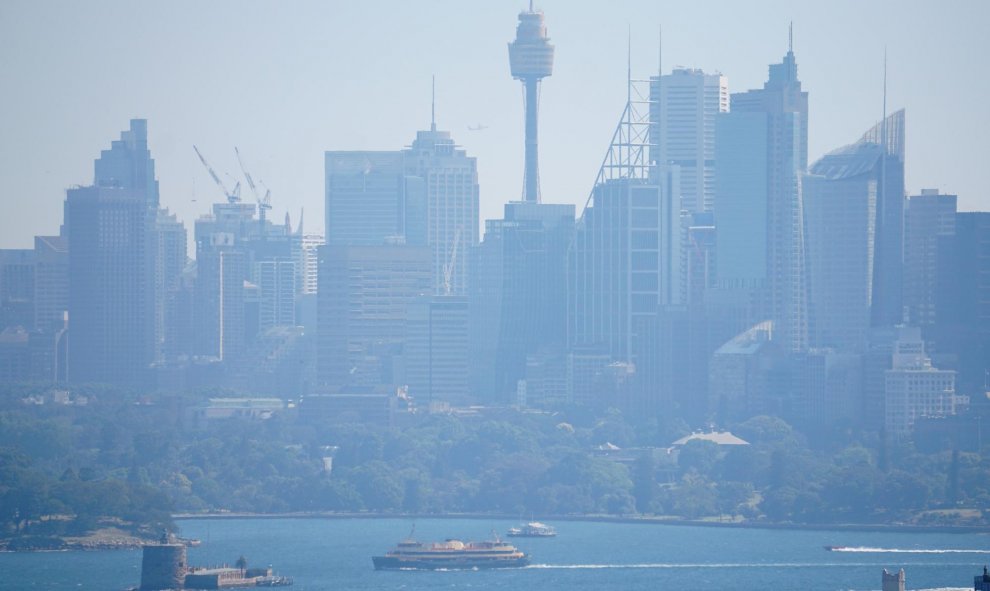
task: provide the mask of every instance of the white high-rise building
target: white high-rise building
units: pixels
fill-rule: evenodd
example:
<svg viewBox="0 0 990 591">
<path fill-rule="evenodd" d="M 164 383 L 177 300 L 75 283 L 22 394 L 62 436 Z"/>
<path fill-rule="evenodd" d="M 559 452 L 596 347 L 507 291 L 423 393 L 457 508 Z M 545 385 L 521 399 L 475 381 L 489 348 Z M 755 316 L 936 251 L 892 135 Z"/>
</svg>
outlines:
<svg viewBox="0 0 990 591">
<path fill-rule="evenodd" d="M 899 438 L 909 434 L 918 418 L 925 417 L 955 415 L 958 399 L 955 392 L 956 371 L 935 369 L 925 351 L 920 330 L 916 327 L 899 327 L 900 336 L 894 345 L 891 369 L 885 371 L 885 425 L 887 433 L 892 437 Z"/>
<path fill-rule="evenodd" d="M 298 237 L 298 249 L 295 254 L 297 274 L 297 290 L 300 295 L 309 295 L 317 293 L 318 282 L 317 278 L 318 266 L 318 247 L 326 243 L 322 234 L 303 234 Z"/>
<path fill-rule="evenodd" d="M 729 111 L 728 79 L 720 74 L 707 74 L 698 69 L 675 68 L 671 74 L 651 78 L 651 160 L 660 165 L 675 165 L 680 166 L 681 208 L 690 212 L 713 211 L 715 190 L 715 135 L 716 113 Z"/>
<path fill-rule="evenodd" d="M 457 146 L 448 131 L 438 131 L 434 121 L 429 131 L 419 131 L 411 146 L 403 151 L 405 174 L 420 177 L 425 181 L 427 208 L 427 241 L 432 253 L 435 293 L 443 295 L 466 295 L 468 257 L 467 251 L 478 243 L 479 207 L 479 189 L 476 159 Z"/>
</svg>

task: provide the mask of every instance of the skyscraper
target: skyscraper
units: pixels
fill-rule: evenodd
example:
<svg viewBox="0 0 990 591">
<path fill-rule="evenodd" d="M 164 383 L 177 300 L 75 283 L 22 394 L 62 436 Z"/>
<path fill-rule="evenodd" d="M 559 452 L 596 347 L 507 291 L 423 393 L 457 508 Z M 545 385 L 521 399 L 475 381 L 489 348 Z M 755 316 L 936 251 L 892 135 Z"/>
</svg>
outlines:
<svg viewBox="0 0 990 591">
<path fill-rule="evenodd" d="M 940 194 L 937 189 L 923 189 L 920 195 L 908 197 L 905 213 L 904 268 L 904 305 L 910 325 L 921 326 L 923 335 L 928 341 L 931 337 L 930 330 L 939 320 L 938 316 L 945 303 L 937 300 L 946 287 L 943 282 L 952 282 L 955 278 L 944 274 L 944 266 L 951 265 L 950 250 L 955 239 L 957 195 Z"/>
<path fill-rule="evenodd" d="M 485 240 L 473 253 L 472 279 L 470 286 L 472 318 L 472 363 L 476 373 L 486 376 L 473 382 L 476 394 L 484 399 L 511 402 L 519 383 L 527 375 L 527 357 L 543 350 L 553 350 L 562 356 L 566 344 L 567 254 L 574 232 L 574 205 L 525 202 L 509 202 L 505 206 L 503 219 L 487 221 Z"/>
<path fill-rule="evenodd" d="M 901 109 L 885 118 L 865 133 L 860 142 L 878 145 L 884 148 L 878 169 L 877 208 L 874 255 L 875 259 L 871 310 L 873 325 L 878 327 L 895 326 L 903 321 L 903 287 L 904 213 L 905 199 L 904 176 L 905 148 L 905 111 Z"/>
<path fill-rule="evenodd" d="M 716 114 L 729 111 L 728 79 L 720 74 L 707 74 L 697 69 L 675 68 L 671 74 L 651 78 L 651 160 L 662 165 L 674 164 L 680 167 L 681 209 L 690 212 L 711 212 L 714 206 L 715 182 L 715 136 Z"/>
<path fill-rule="evenodd" d="M 325 153 L 326 199 L 326 240 L 328 244 L 379 245 L 389 241 L 422 246 L 427 244 L 427 199 L 425 182 L 421 176 L 407 174 L 403 153 L 398 151 L 338 151 Z"/>
<path fill-rule="evenodd" d="M 76 383 L 95 382 L 134 386 L 144 383 L 147 371 L 154 358 L 154 257 L 150 255 L 155 210 L 149 207 L 144 193 L 130 188 L 107 186 L 92 186 L 68 190 L 65 205 L 65 225 L 69 240 L 69 381 Z"/>
<path fill-rule="evenodd" d="M 468 303 L 466 296 L 424 295 L 409 302 L 404 349 L 408 394 L 426 405 L 436 402 L 460 405 L 466 405 L 471 401 L 469 384 Z"/>
<path fill-rule="evenodd" d="M 476 160 L 455 144 L 449 132 L 438 130 L 434 119 L 428 131 L 418 131 L 412 145 L 401 151 L 338 151 L 326 153 L 326 240 L 328 244 L 378 245 L 388 242 L 431 247 L 435 293 L 447 293 L 445 279 L 449 276 L 449 292 L 454 295 L 466 294 L 468 258 L 466 252 L 478 242 L 479 190 Z"/>
<path fill-rule="evenodd" d="M 935 343 L 940 354 L 951 353 L 958 357 L 959 389 L 964 394 L 986 391 L 990 377 L 990 212 L 957 212 L 955 223 L 955 234 L 945 258 L 941 258 L 940 289 L 937 297 Z"/>
<path fill-rule="evenodd" d="M 831 152 L 812 165 L 809 176 L 804 177 L 803 195 L 806 236 L 806 271 L 810 341 L 813 346 L 836 347 L 845 351 L 863 349 L 867 343 L 867 332 L 871 326 L 892 326 L 900 322 L 901 313 L 894 314 L 892 306 L 900 309 L 901 296 L 900 279 L 903 275 L 902 249 L 903 189 L 903 133 L 903 111 L 898 111 L 863 135 L 857 142 Z M 888 130 L 890 142 L 886 147 L 880 129 Z M 878 281 L 890 282 L 896 276 L 898 285 L 879 286 Z"/>
<path fill-rule="evenodd" d="M 809 342 L 812 347 L 831 347 L 846 352 L 864 350 L 868 342 L 873 277 L 878 165 L 882 157 L 882 147 L 871 143 L 859 143 L 831 152 L 812 165 L 810 174 L 804 177 L 809 327 Z"/>
<path fill-rule="evenodd" d="M 154 161 L 151 157 L 147 142 L 147 121 L 143 119 L 132 119 L 128 130 L 122 132 L 119 140 L 112 141 L 110 150 L 101 150 L 101 157 L 94 162 L 95 174 L 94 186 L 123 187 L 133 190 L 137 195 L 141 195 L 150 206 L 157 208 L 159 204 L 159 186 L 155 174 Z"/>
<path fill-rule="evenodd" d="M 807 340 L 806 298 L 804 280 L 804 248 L 801 174 L 807 169 L 808 93 L 802 90 L 798 77 L 796 60 L 791 46 L 781 63 L 770 65 L 768 79 L 763 88 L 731 95 L 729 113 L 719 115 L 716 132 L 717 156 L 715 204 L 720 282 L 727 287 L 756 291 L 758 314 L 773 320 L 774 338 L 782 342 L 787 350 L 796 351 L 805 348 Z M 767 287 L 762 294 L 758 288 L 761 283 Z"/>
<path fill-rule="evenodd" d="M 320 247 L 318 302 L 318 367 L 320 383 L 326 386 L 372 386 L 397 383 L 394 369 L 407 333 L 407 318 L 409 305 L 418 297 L 432 293 L 429 250 L 424 246 L 397 245 L 353 246 L 330 243 Z"/>
<path fill-rule="evenodd" d="M 187 264 L 187 234 L 184 225 L 165 209 L 159 209 L 154 223 L 153 232 L 155 267 L 154 289 L 155 327 L 155 362 L 173 360 L 180 355 L 189 352 L 182 349 L 178 332 L 181 284 L 182 274 Z"/>
<path fill-rule="evenodd" d="M 65 203 L 65 230 L 69 244 L 69 289 L 70 353 L 69 380 L 73 382 L 101 382 L 137 386 L 144 383 L 155 352 L 155 299 L 153 291 L 155 277 L 154 230 L 158 201 L 158 186 L 154 174 L 154 163 L 147 148 L 147 121 L 136 119 L 95 163 L 94 186 L 69 189 Z"/>
<path fill-rule="evenodd" d="M 571 346 L 601 346 L 616 361 L 632 361 L 632 343 L 637 325 L 656 315 L 661 301 L 660 259 L 661 241 L 661 187 L 641 179 L 615 179 L 596 185 L 593 195 L 593 204 L 585 209 L 577 228 L 573 251 L 571 306 L 569 335 Z"/>
<path fill-rule="evenodd" d="M 223 360 L 235 357 L 244 350 L 246 339 L 244 304 L 244 283 L 250 273 L 249 260 L 243 244 L 248 233 L 258 227 L 253 218 L 255 205 L 245 203 L 219 203 L 213 205 L 213 214 L 201 216 L 195 223 L 196 271 L 194 306 L 194 354 Z"/>
<path fill-rule="evenodd" d="M 425 183 L 427 216 L 427 241 L 432 252 L 434 283 L 437 294 L 466 295 L 469 259 L 466 252 L 478 242 L 479 206 L 479 189 L 476 158 L 465 155 L 465 150 L 458 148 L 447 131 L 438 131 L 434 120 L 429 131 L 418 131 L 412 145 L 402 152 L 406 175 L 422 179 Z"/>
</svg>

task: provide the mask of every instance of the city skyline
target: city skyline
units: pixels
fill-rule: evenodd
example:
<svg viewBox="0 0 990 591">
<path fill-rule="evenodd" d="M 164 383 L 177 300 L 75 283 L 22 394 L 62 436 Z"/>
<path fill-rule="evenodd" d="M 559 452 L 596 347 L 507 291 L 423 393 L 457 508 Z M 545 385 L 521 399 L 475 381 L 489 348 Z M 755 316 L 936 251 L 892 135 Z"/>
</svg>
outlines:
<svg viewBox="0 0 990 591">
<path fill-rule="evenodd" d="M 134 116 L 149 119 L 149 144 L 158 164 L 162 202 L 188 226 L 222 198 L 190 149 L 196 142 L 219 171 L 237 172 L 232 146 L 240 146 L 254 176 L 273 188 L 273 217 L 280 220 L 287 210 L 295 223 L 303 207 L 309 220 L 322 219 L 322 152 L 337 149 L 393 149 L 430 124 L 430 74 L 437 73 L 437 123 L 478 159 L 482 220 L 498 218 L 503 203 L 521 198 L 523 112 L 517 83 L 507 70 L 505 48 L 524 3 L 466 7 L 441 1 L 415 12 L 422 28 L 403 28 L 411 7 L 376 12 L 365 5 L 302 6 L 282 13 L 262 5 L 245 11 L 226 4 L 197 7 L 194 27 L 177 22 L 185 10 L 152 9 L 144 22 L 123 9 L 62 6 L 58 18 L 39 20 L 44 9 L 16 3 L 0 11 L 4 55 L 33 57 L 0 61 L 0 70 L 12 86 L 31 90 L 12 98 L 1 119 L 5 131 L 0 148 L 13 195 L 35 206 L 13 211 L 0 220 L 1 247 L 28 247 L 34 235 L 54 234 L 66 189 L 92 182 L 87 163 L 105 147 L 105 136 Z M 989 116 L 955 102 L 982 93 L 987 81 L 977 78 L 964 96 L 952 82 L 976 68 L 988 42 L 975 33 L 985 9 L 977 2 L 959 6 L 954 16 L 908 7 L 896 24 L 883 18 L 892 4 L 858 7 L 855 23 L 836 17 L 854 10 L 852 2 L 827 9 L 767 4 L 751 15 L 731 4 L 711 13 L 704 23 L 692 18 L 700 9 L 674 6 L 667 12 L 640 2 L 622 2 L 603 17 L 600 9 L 548 1 L 535 5 L 547 13 L 548 37 L 559 50 L 554 75 L 541 90 L 542 195 L 545 202 L 583 204 L 624 97 L 626 37 L 632 31 L 632 77 L 645 78 L 656 73 L 657 27 L 664 25 L 664 74 L 680 64 L 726 75 L 731 93 L 757 87 L 787 44 L 787 23 L 793 19 L 802 80 L 812 96 L 808 159 L 812 161 L 879 119 L 882 105 L 882 51 L 888 47 L 890 72 L 888 104 L 891 110 L 906 107 L 912 131 L 908 149 L 907 193 L 931 187 L 958 194 L 960 211 L 987 208 L 987 171 L 979 165 L 975 141 Z M 223 45 L 227 34 L 207 24 L 222 15 L 248 36 L 273 35 L 277 43 Z M 376 45 L 341 28 L 368 12 L 379 17 L 375 38 L 386 35 L 397 42 Z M 137 83 L 114 85 L 135 59 L 151 71 Z M 345 42 L 358 43 L 367 62 L 364 72 L 342 51 Z M 287 35 L 299 26 L 311 33 L 312 21 L 329 23 L 331 35 Z M 67 35 L 79 42 L 42 47 L 46 35 Z M 411 46 L 423 48 L 397 60 L 389 48 Z M 167 48 L 179 28 L 189 50 Z M 840 46 L 829 45 L 840 24 L 848 34 Z M 449 45 L 470 46 L 465 55 L 452 55 Z M 928 85 L 917 85 L 914 71 L 923 72 Z M 955 32 L 950 42 L 931 31 Z M 344 86 L 331 83 L 334 77 L 353 80 Z M 259 112 L 273 113 L 265 121 L 255 118 Z M 75 38 L 80 29 L 97 33 Z M 81 122 L 78 112 L 94 113 Z M 118 43 L 134 45 L 121 53 Z"/>
</svg>

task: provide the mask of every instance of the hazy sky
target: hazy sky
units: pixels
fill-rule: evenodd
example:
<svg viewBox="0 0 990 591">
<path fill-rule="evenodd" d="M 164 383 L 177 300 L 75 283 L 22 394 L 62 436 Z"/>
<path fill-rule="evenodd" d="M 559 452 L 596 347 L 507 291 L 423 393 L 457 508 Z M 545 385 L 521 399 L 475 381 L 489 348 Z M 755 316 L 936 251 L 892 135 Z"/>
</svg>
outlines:
<svg viewBox="0 0 990 591">
<path fill-rule="evenodd" d="M 482 219 L 500 217 L 502 203 L 519 198 L 522 186 L 523 126 L 521 86 L 509 76 L 506 43 L 512 39 L 523 0 L 476 1 L 469 0 L 270 2 L 133 1 L 61 2 L 5 0 L 0 5 L 0 172 L 3 179 L 0 248 L 29 247 L 34 234 L 58 233 L 66 187 L 93 182 L 92 163 L 134 116 L 149 119 L 149 141 L 161 186 L 161 202 L 185 221 L 191 234 L 193 220 L 223 198 L 194 155 L 195 143 L 220 172 L 238 173 L 233 148 L 238 145 L 253 176 L 270 186 L 276 219 L 290 210 L 294 225 L 303 206 L 309 230 L 323 230 L 324 150 L 399 149 L 430 124 L 430 75 L 437 75 L 437 120 L 479 163 Z M 990 209 L 990 167 L 986 162 L 986 137 L 989 132 L 990 1 L 934 2 L 835 0 L 816 2 L 611 0 L 607 1 L 541 0 L 556 57 L 553 76 L 543 83 L 540 119 L 540 159 L 543 201 L 584 203 L 625 101 L 627 28 L 631 28 L 634 78 L 656 73 L 658 27 L 663 26 L 663 71 L 682 65 L 725 73 L 732 93 L 763 85 L 769 65 L 786 52 L 788 22 L 793 20 L 799 76 L 810 94 L 810 159 L 855 140 L 881 116 L 883 50 L 889 51 L 888 108 L 907 108 L 907 186 L 910 193 L 930 187 L 960 194 L 960 209 Z"/>
</svg>

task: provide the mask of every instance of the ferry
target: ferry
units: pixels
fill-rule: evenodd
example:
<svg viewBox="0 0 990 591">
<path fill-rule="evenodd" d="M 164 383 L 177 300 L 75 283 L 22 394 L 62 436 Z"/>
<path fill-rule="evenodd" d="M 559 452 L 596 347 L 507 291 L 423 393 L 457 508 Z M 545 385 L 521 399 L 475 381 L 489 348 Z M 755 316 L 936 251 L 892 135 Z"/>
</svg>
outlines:
<svg viewBox="0 0 990 591">
<path fill-rule="evenodd" d="M 375 570 L 420 570 L 516 568 L 529 565 L 530 561 L 527 555 L 512 545 L 502 541 L 496 535 L 492 541 L 465 542 L 455 539 L 449 539 L 442 542 L 431 542 L 423 543 L 410 539 L 404 540 L 383 556 L 372 556 Z"/>
<path fill-rule="evenodd" d="M 520 527 L 514 527 L 509 529 L 507 533 L 508 537 L 535 537 L 539 538 L 546 537 L 555 537 L 557 533 L 554 527 L 543 523 L 534 521 L 527 523 Z"/>
</svg>

